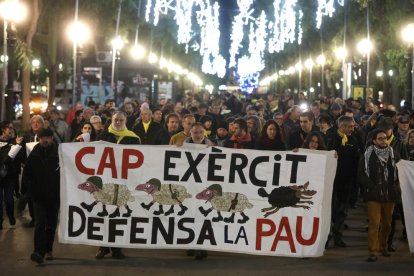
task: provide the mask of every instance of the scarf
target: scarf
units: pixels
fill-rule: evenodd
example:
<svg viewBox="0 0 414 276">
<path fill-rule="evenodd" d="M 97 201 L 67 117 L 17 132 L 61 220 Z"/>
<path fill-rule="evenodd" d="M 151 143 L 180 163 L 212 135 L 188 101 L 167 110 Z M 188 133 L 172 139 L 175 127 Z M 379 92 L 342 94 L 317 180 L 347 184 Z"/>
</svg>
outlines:
<svg viewBox="0 0 414 276">
<path fill-rule="evenodd" d="M 337 130 L 338 134 L 342 139 L 341 145 L 344 146 L 347 144 L 348 140 L 348 139 L 347 135 L 346 135 L 338 130 L 338 132 Z"/>
<path fill-rule="evenodd" d="M 394 137 L 393 133 L 389 139 L 387 139 L 387 145 L 390 145 L 392 142 L 394 138 Z"/>
<path fill-rule="evenodd" d="M 395 167 L 394 153 L 393 152 L 392 147 L 388 146 L 388 147 L 383 149 L 381 148 L 376 147 L 375 145 L 370 145 L 367 149 L 364 155 L 365 159 L 365 172 L 369 178 L 370 174 L 369 165 L 369 162 L 372 152 L 376 152 L 375 153 L 380 161 L 384 169 L 384 175 L 386 182 L 388 179 L 388 169 L 387 164 L 389 159 L 391 158 L 392 166 Z M 394 174 L 395 174 L 396 169 L 395 171 L 394 169 Z M 395 178 L 396 175 L 394 175 L 394 180 Z"/>
<path fill-rule="evenodd" d="M 119 131 L 114 128 L 113 129 L 112 123 L 108 128 L 108 132 L 115 135 L 117 138 L 118 136 L 117 144 L 121 144 L 120 143 L 124 137 L 134 137 L 140 139 L 135 133 L 131 131 L 126 128 L 122 129 L 124 130 Z"/>
<path fill-rule="evenodd" d="M 234 142 L 233 148 L 243 148 L 243 143 L 246 143 L 251 141 L 252 139 L 250 133 L 246 133 L 246 135 L 242 136 L 243 137 L 237 136 L 234 133 L 230 139 L 231 141 L 235 141 Z"/>
</svg>

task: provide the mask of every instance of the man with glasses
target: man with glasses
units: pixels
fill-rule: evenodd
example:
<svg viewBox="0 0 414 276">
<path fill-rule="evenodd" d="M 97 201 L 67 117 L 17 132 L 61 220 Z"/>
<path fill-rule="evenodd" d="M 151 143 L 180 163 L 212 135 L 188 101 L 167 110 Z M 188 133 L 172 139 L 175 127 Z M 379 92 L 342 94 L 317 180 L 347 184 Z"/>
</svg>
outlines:
<svg viewBox="0 0 414 276">
<path fill-rule="evenodd" d="M 365 190 L 365 198 L 367 201 L 369 226 L 368 227 L 368 243 L 369 253 L 368 262 L 376 262 L 380 253 L 385 257 L 391 256 L 387 249 L 387 241 L 391 228 L 391 221 L 396 198 L 397 187 L 396 178 L 396 171 L 394 153 L 393 148 L 387 142 L 388 138 L 385 130 L 377 129 L 372 133 L 372 144 L 366 150 L 359 167 L 359 179 Z"/>
</svg>

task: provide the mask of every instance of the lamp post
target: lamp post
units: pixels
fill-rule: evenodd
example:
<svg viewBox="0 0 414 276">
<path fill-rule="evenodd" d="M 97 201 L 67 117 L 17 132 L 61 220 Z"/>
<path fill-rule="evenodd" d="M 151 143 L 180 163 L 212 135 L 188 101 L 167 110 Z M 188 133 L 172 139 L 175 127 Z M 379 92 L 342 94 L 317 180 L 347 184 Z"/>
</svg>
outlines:
<svg viewBox="0 0 414 276">
<path fill-rule="evenodd" d="M 404 41 L 408 43 L 411 49 L 411 106 L 413 106 L 414 102 L 414 23 L 411 23 L 404 28 L 402 32 L 402 36 Z M 409 98 L 405 99 L 408 100 L 408 99 Z"/>
<path fill-rule="evenodd" d="M 340 47 L 335 50 L 335 54 L 338 60 L 340 60 L 342 63 L 342 98 L 344 99 L 348 98 L 347 88 L 348 84 L 348 79 L 351 77 L 347 75 L 347 64 L 346 66 L 347 49 L 344 47 Z"/>
<path fill-rule="evenodd" d="M 363 55 L 363 58 L 367 57 L 366 58 L 367 65 L 366 66 L 366 87 L 364 90 L 364 95 L 363 93 L 364 101 L 366 101 L 367 97 L 367 93 L 369 89 L 370 85 L 370 53 L 373 47 L 372 43 L 368 38 L 364 38 L 357 44 L 357 48 L 359 52 Z"/>
<path fill-rule="evenodd" d="M 321 67 L 321 92 L 322 96 L 325 96 L 325 92 L 324 87 L 325 89 L 324 81 L 325 83 L 324 76 L 324 67 L 326 60 L 326 56 L 325 58 L 324 54 L 322 54 L 318 56 L 316 60 L 318 65 L 322 66 Z"/>
<path fill-rule="evenodd" d="M 298 73 L 298 93 L 300 93 L 302 89 L 301 87 L 302 75 L 302 65 L 300 61 L 299 62 L 295 64 L 295 69 Z"/>
<path fill-rule="evenodd" d="M 81 91 L 81 62 L 80 58 L 82 53 L 82 48 L 84 43 L 89 40 L 90 36 L 90 30 L 88 26 L 78 20 L 78 1 L 76 1 L 75 19 L 73 24 L 69 25 L 68 30 L 67 28 L 67 33 L 69 37 L 73 43 L 73 79 L 72 88 L 73 92 L 72 97 L 72 104 L 74 108 L 76 101 L 80 99 Z"/>
<path fill-rule="evenodd" d="M 0 114 L 1 120 L 7 119 L 12 120 L 14 116 L 14 110 L 13 106 L 14 102 L 14 87 L 15 61 L 15 54 L 14 56 L 16 41 L 16 30 L 14 24 L 23 21 L 26 16 L 26 7 L 17 0 L 4 0 L 0 5 L 0 15 L 3 19 L 4 24 L 3 49 L 3 57 L 4 61 L 3 66 L 3 81 L 2 81 Z M 7 99 L 6 96 L 6 89 L 7 91 Z"/>
<path fill-rule="evenodd" d="M 113 90 L 115 103 L 117 106 L 118 94 L 118 67 L 118 63 L 120 59 L 120 50 L 124 47 L 124 43 L 120 36 L 117 36 L 116 38 L 112 40 L 112 63 L 111 86 Z"/>
<path fill-rule="evenodd" d="M 312 71 L 314 64 L 313 60 L 311 59 L 313 58 L 308 58 L 305 62 L 305 67 L 308 69 L 309 73 L 309 86 L 308 88 L 309 92 L 309 96 L 312 91 L 313 91 L 312 86 Z"/>
</svg>

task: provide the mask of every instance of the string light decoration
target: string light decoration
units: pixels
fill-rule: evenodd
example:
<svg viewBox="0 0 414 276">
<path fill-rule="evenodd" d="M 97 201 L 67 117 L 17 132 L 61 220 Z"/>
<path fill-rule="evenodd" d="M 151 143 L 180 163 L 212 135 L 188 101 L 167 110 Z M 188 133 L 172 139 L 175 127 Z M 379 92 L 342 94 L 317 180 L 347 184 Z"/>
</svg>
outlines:
<svg viewBox="0 0 414 276">
<path fill-rule="evenodd" d="M 323 16 L 327 16 L 332 17 L 334 12 L 335 12 L 334 3 L 336 1 L 332 0 L 318 0 L 318 8 L 316 14 L 316 26 L 319 30 L 322 24 L 322 18 Z"/>
<path fill-rule="evenodd" d="M 185 44 L 186 48 L 186 53 L 188 53 L 188 45 L 193 37 L 192 24 L 192 10 L 194 6 L 194 0 L 176 0 L 175 16 L 175 20 L 178 27 L 177 32 L 177 44 Z"/>
<path fill-rule="evenodd" d="M 293 43 L 296 38 L 296 13 L 295 8 L 298 0 L 284 0 L 286 1 L 279 0 L 275 0 L 273 4 L 274 8 L 274 23 L 270 25 L 273 36 L 269 40 L 269 44 L 268 49 L 270 53 L 279 52 L 283 50 L 286 43 Z"/>
</svg>

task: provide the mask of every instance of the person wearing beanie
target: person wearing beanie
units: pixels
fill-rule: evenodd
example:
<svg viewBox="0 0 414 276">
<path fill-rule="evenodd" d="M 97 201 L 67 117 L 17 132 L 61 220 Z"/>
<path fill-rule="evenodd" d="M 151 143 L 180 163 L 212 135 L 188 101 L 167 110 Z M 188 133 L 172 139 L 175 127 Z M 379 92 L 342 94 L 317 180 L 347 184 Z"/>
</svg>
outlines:
<svg viewBox="0 0 414 276">
<path fill-rule="evenodd" d="M 26 181 L 29 193 L 33 203 L 35 217 L 34 244 L 34 250 L 31 256 L 31 260 L 40 264 L 44 262 L 44 257 L 47 260 L 53 260 L 53 244 L 57 225 L 60 202 L 60 174 L 58 148 L 53 139 L 53 131 L 44 127 L 38 132 L 39 142 L 33 149 L 28 157 L 23 173 L 23 178 Z"/>
<path fill-rule="evenodd" d="M 215 136 L 211 138 L 212 141 L 215 145 L 223 147 L 224 143 L 224 141 L 228 138 L 229 134 L 228 127 L 228 123 L 225 121 L 220 121 L 217 123 L 217 127 Z"/>
</svg>

